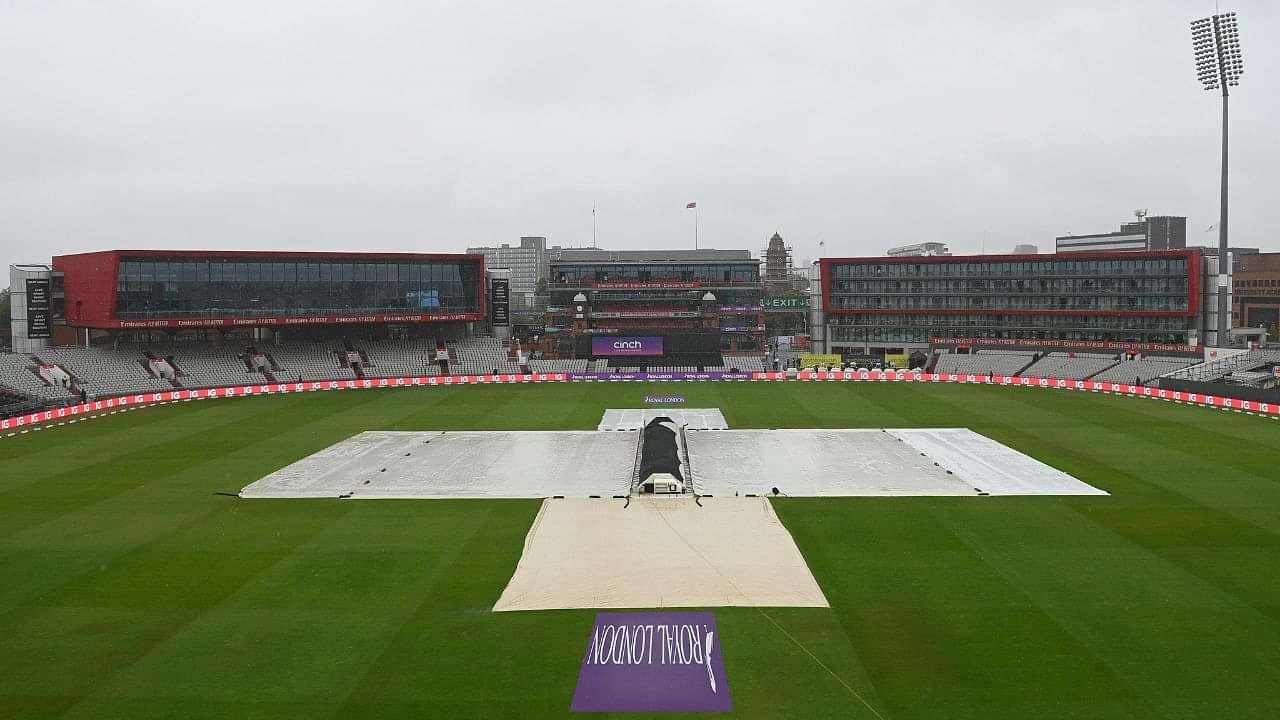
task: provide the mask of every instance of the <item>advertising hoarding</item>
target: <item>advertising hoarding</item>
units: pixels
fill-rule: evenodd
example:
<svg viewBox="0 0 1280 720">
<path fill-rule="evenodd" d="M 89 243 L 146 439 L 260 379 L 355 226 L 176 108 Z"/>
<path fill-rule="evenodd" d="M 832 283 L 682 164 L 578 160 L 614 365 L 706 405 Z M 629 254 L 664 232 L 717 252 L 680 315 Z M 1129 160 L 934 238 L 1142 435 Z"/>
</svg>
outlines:
<svg viewBox="0 0 1280 720">
<path fill-rule="evenodd" d="M 595 356 L 660 356 L 664 354 L 664 342 L 662 337 L 631 337 L 609 336 L 607 337 L 591 337 L 591 354 Z"/>
<path fill-rule="evenodd" d="M 837 368 L 842 366 L 842 357 L 838 354 L 812 354 L 810 355 L 801 355 L 797 357 L 800 368 L 813 368 L 818 367 Z"/>
<path fill-rule="evenodd" d="M 27 339 L 48 339 L 52 337 L 51 322 L 51 284 L 49 278 L 27 278 L 25 284 L 27 315 Z"/>
<path fill-rule="evenodd" d="M 510 325 L 510 281 L 506 278 L 491 278 L 490 283 L 491 324 L 496 327 L 505 327 Z"/>
</svg>

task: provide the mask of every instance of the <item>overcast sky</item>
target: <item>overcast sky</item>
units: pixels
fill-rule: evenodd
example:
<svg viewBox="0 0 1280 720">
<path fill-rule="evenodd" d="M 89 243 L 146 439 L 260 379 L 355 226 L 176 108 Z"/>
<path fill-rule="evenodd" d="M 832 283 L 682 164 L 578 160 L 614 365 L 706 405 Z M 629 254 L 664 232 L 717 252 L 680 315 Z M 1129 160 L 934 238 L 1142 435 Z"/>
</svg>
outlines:
<svg viewBox="0 0 1280 720">
<path fill-rule="evenodd" d="M 957 252 L 1003 252 L 1024 241 L 1050 250 L 1055 234 L 1112 231 L 1137 208 L 1189 217 L 1189 242 L 1212 245 L 1217 214 L 1220 100 L 1195 84 L 1188 21 L 1213 13 L 1213 2 L 1156 0 L 1089 2 L 627 2 L 322 2 L 216 2 L 0 0 L 0 263 L 47 260 L 52 254 L 112 248 L 298 249 L 444 251 L 544 234 L 555 245 L 591 244 L 593 204 L 604 248 L 692 247 L 694 200 L 700 207 L 703 246 L 760 249 L 776 229 L 806 258 L 819 254 L 880 254 L 889 246 L 938 239 Z M 1275 204 L 1280 190 L 1280 2 L 1265 0 L 1223 5 L 1239 13 L 1246 72 L 1232 103 L 1232 244 L 1280 250 Z"/>
</svg>

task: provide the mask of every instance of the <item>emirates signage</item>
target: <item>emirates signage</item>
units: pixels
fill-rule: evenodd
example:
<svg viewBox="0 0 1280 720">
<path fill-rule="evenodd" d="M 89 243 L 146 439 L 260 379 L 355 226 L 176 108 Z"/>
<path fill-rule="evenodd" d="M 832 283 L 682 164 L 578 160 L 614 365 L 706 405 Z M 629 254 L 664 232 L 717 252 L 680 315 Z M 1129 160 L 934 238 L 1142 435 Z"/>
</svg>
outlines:
<svg viewBox="0 0 1280 720">
<path fill-rule="evenodd" d="M 1179 344 L 1141 343 L 1102 341 L 1034 340 L 1026 339 L 986 338 L 947 338 L 935 337 L 930 339 L 930 344 L 953 346 L 991 346 L 1059 348 L 1082 350 L 1105 350 L 1145 352 L 1199 353 L 1201 349 L 1195 346 Z"/>
<path fill-rule="evenodd" d="M 701 282 L 654 281 L 652 282 L 598 282 L 591 285 L 592 289 L 697 289 L 703 286 Z"/>
<path fill-rule="evenodd" d="M 87 324 L 93 327 L 128 329 L 167 328 L 207 328 L 285 326 L 325 324 L 405 323 L 482 320 L 483 316 L 478 313 L 415 313 L 411 314 L 392 314 L 308 316 L 256 317 L 248 318 L 210 318 L 121 320 Z"/>
<path fill-rule="evenodd" d="M 593 317 L 599 319 L 647 318 L 695 318 L 700 316 L 700 313 L 693 311 L 650 311 L 634 310 L 632 311 L 598 311 L 593 313 Z"/>
</svg>

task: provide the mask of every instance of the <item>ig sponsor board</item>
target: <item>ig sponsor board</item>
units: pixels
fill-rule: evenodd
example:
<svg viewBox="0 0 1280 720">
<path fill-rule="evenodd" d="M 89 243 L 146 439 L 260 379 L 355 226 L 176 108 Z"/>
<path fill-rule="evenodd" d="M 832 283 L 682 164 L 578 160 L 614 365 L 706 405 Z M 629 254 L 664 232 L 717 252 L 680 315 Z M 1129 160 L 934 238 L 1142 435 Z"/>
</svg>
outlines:
<svg viewBox="0 0 1280 720">
<path fill-rule="evenodd" d="M 783 382 L 789 381 L 904 382 L 984 384 L 1063 389 L 1109 393 L 1163 400 L 1255 414 L 1280 419 L 1280 405 L 1232 398 L 1124 384 L 1060 379 L 894 371 L 877 371 L 819 372 L 804 370 L 797 372 L 707 373 L 533 373 L 529 374 L 403 377 L 354 380 L 331 380 L 141 393 L 114 397 L 81 404 L 0 418 L 0 432 L 27 428 L 38 429 L 41 424 L 112 409 L 168 402 L 281 393 L 415 386 L 498 384 L 536 382 L 691 380 Z"/>
<path fill-rule="evenodd" d="M 732 704 L 714 614 L 706 612 L 643 612 L 639 613 L 598 613 L 587 644 L 571 706 L 572 712 L 731 712 Z"/>
</svg>

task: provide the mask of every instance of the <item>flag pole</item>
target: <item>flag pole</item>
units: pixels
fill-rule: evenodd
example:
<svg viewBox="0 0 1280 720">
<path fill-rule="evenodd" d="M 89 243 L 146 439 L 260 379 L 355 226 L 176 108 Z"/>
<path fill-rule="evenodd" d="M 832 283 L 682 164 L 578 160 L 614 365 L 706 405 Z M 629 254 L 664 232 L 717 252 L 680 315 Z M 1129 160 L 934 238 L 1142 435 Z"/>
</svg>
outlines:
<svg viewBox="0 0 1280 720">
<path fill-rule="evenodd" d="M 597 249 L 597 236 L 596 213 L 596 208 L 593 204 L 592 214 L 593 226 L 593 242 L 592 247 Z"/>
<path fill-rule="evenodd" d="M 695 250 L 698 249 L 699 243 L 699 227 L 700 221 L 699 214 L 699 210 L 696 200 L 695 202 L 686 203 L 686 209 L 695 209 Z"/>
</svg>

